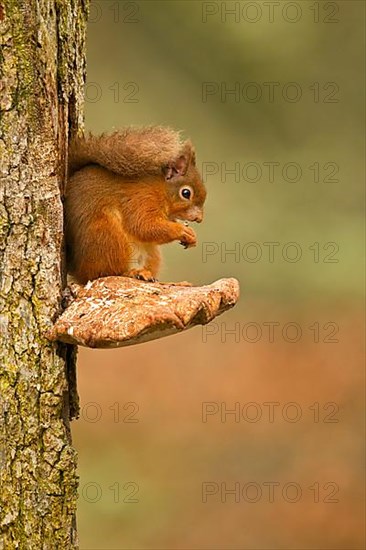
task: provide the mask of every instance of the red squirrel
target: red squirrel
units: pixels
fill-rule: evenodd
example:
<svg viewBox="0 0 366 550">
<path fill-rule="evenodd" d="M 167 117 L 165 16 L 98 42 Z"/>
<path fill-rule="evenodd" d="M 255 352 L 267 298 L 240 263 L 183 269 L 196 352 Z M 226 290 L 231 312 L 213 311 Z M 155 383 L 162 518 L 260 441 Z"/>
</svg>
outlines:
<svg viewBox="0 0 366 550">
<path fill-rule="evenodd" d="M 81 284 L 103 276 L 117 275 L 133 277 L 147 281 L 155 281 L 159 270 L 160 260 L 159 245 L 177 240 L 186 248 L 196 246 L 196 236 L 192 228 L 185 225 L 189 221 L 202 222 L 206 190 L 196 166 L 194 149 L 190 141 L 182 141 L 178 132 L 158 126 L 143 128 L 128 128 L 106 135 L 77 138 L 71 143 L 69 157 L 69 175 L 66 187 L 65 208 L 66 244 L 68 271 Z"/>
</svg>

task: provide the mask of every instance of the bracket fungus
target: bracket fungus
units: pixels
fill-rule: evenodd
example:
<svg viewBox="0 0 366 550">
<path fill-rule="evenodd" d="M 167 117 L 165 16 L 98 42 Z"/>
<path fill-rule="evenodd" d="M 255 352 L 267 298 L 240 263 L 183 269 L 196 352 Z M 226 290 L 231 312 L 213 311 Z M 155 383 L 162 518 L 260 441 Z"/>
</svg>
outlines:
<svg viewBox="0 0 366 550">
<path fill-rule="evenodd" d="M 74 283 L 69 286 L 73 297 L 68 306 L 57 320 L 48 335 L 49 339 L 94 348 L 115 348 L 144 342 L 180 332 L 199 324 L 206 324 L 216 317 L 236 304 L 239 296 L 239 282 L 233 278 L 225 278 L 204 286 L 191 286 L 186 283 L 170 283 L 148 282 L 120 276 L 111 276 L 94 280 L 83 287 Z"/>
</svg>

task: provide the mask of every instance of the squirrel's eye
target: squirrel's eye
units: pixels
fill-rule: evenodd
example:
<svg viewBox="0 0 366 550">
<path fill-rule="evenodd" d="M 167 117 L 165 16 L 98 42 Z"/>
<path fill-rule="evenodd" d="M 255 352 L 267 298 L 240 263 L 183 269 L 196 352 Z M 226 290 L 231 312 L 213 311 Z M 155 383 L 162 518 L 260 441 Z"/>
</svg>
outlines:
<svg viewBox="0 0 366 550">
<path fill-rule="evenodd" d="M 182 199 L 188 200 L 192 197 L 193 193 L 193 190 L 189 187 L 182 187 L 179 192 L 180 195 Z"/>
</svg>

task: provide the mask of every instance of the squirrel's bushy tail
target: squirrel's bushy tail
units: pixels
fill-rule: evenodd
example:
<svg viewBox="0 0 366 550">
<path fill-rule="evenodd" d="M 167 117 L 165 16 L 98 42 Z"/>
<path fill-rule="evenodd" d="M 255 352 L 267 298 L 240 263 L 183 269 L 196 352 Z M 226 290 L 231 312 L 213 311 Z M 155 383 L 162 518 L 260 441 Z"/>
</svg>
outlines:
<svg viewBox="0 0 366 550">
<path fill-rule="evenodd" d="M 69 157 L 69 176 L 88 164 L 98 164 L 116 173 L 129 177 L 140 177 L 147 174 L 160 174 L 163 166 L 167 165 L 178 158 L 185 144 L 181 139 L 180 133 L 169 128 L 158 126 L 138 128 L 129 127 L 119 130 L 109 135 L 105 134 L 98 136 L 89 135 L 89 136 L 75 138 L 70 144 Z"/>
</svg>

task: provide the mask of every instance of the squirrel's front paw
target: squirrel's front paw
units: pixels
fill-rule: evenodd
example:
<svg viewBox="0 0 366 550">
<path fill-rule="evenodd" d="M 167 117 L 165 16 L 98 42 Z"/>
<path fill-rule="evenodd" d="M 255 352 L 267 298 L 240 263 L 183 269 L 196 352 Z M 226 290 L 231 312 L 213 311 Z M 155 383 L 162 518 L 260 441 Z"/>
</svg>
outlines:
<svg viewBox="0 0 366 550">
<path fill-rule="evenodd" d="M 155 279 L 150 271 L 146 269 L 131 269 L 127 274 L 126 272 L 126 276 L 130 277 L 149 282 L 156 282 L 156 279 Z"/>
<path fill-rule="evenodd" d="M 192 247 L 196 246 L 197 242 L 196 234 L 195 233 L 192 228 L 185 226 L 184 225 L 180 239 L 180 244 L 181 244 L 186 248 Z"/>
</svg>

